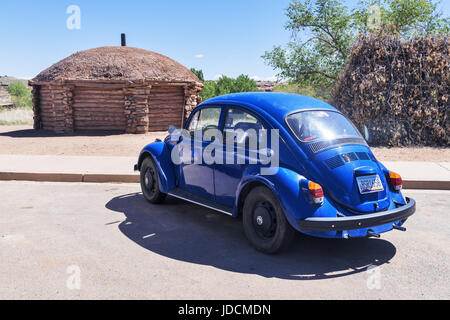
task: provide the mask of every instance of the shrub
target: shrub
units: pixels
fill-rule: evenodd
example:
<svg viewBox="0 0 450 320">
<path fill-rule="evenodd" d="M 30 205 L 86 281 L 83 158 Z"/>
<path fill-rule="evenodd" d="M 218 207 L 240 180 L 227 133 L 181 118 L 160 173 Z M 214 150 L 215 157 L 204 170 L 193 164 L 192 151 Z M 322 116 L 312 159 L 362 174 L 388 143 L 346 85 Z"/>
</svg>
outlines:
<svg viewBox="0 0 450 320">
<path fill-rule="evenodd" d="M 27 86 L 21 82 L 14 82 L 7 87 L 7 90 L 11 97 L 13 104 L 14 108 L 25 108 L 32 109 L 32 96 L 31 92 Z"/>
<path fill-rule="evenodd" d="M 8 93 L 12 96 L 21 97 L 23 97 L 31 94 L 30 90 L 28 89 L 26 85 L 21 82 L 13 82 L 15 83 L 11 83 L 7 88 Z"/>
<path fill-rule="evenodd" d="M 32 99 L 31 95 L 27 96 L 21 97 L 12 96 L 13 107 L 19 109 L 23 108 L 28 109 L 32 109 Z"/>
</svg>

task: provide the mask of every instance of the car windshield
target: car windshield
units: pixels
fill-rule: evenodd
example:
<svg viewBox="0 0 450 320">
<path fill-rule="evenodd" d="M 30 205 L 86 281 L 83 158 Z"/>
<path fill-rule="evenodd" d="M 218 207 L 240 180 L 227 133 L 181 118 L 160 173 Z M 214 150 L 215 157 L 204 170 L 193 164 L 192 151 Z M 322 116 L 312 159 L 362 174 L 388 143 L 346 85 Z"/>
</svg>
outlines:
<svg viewBox="0 0 450 320">
<path fill-rule="evenodd" d="M 363 138 L 353 125 L 353 124 L 340 113 L 331 111 L 305 111 L 292 114 L 287 117 L 287 123 L 294 134 L 301 142 L 310 142 L 320 140 L 333 140 L 343 138 Z"/>
</svg>

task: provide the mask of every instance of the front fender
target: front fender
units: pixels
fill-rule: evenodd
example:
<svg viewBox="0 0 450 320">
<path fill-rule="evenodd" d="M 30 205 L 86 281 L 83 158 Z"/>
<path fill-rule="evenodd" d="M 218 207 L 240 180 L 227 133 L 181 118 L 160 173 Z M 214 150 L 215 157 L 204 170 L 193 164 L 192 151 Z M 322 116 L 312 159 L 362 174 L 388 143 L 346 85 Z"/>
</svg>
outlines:
<svg viewBox="0 0 450 320">
<path fill-rule="evenodd" d="M 286 217 L 292 227 L 300 231 L 298 225 L 298 221 L 310 217 L 325 217 L 336 216 L 337 211 L 331 203 L 325 198 L 322 207 L 317 207 L 311 206 L 308 202 L 301 189 L 299 181 L 307 178 L 290 169 L 286 168 L 273 168 L 273 175 L 261 175 L 258 167 L 249 167 L 245 173 L 238 188 L 235 207 L 235 217 L 237 214 L 239 199 L 244 189 L 249 183 L 256 182 L 262 183 L 270 189 L 279 200 Z"/>
<path fill-rule="evenodd" d="M 168 193 L 171 189 L 175 188 L 175 166 L 171 159 L 171 151 L 165 142 L 156 142 L 150 144 L 143 148 L 139 157 L 138 164 L 138 168 L 140 171 L 143 160 L 149 156 L 151 156 L 156 166 L 158 171 L 159 181 L 160 188 L 162 193 Z"/>
</svg>

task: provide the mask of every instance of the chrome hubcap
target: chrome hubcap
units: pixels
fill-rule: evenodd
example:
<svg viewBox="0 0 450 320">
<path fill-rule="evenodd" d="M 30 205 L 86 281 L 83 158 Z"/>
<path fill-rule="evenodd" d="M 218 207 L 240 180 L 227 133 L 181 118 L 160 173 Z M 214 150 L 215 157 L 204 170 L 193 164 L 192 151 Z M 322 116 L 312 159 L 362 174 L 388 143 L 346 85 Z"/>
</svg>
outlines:
<svg viewBox="0 0 450 320">
<path fill-rule="evenodd" d="M 267 239 L 269 239 L 273 237 L 276 231 L 277 226 L 276 215 L 275 210 L 269 202 L 261 202 L 256 205 L 253 214 L 254 224 L 255 230 L 260 237 Z"/>
<path fill-rule="evenodd" d="M 256 221 L 259 226 L 263 225 L 264 221 L 262 217 L 260 216 L 259 215 L 256 219 Z"/>
</svg>

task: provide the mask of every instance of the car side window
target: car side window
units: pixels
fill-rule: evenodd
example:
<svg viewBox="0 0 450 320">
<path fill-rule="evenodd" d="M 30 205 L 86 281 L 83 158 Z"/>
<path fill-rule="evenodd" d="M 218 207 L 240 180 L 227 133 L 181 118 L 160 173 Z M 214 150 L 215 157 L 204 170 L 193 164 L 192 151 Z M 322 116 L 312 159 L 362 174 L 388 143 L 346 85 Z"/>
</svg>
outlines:
<svg viewBox="0 0 450 320">
<path fill-rule="evenodd" d="M 196 112 L 192 118 L 190 123 L 188 129 L 192 136 L 194 135 L 195 131 L 200 130 L 204 131 L 212 129 L 218 129 L 221 111 L 221 108 L 205 108 Z"/>
<path fill-rule="evenodd" d="M 201 111 L 197 111 L 193 116 L 190 121 L 188 128 L 188 130 L 191 134 L 192 136 L 195 131 L 197 127 L 198 123 L 198 121 Z"/>
<path fill-rule="evenodd" d="M 242 110 L 230 108 L 227 111 L 225 119 L 224 132 L 225 137 L 228 135 L 233 133 L 235 136 L 235 142 L 241 144 L 248 144 L 249 137 L 249 133 L 253 132 L 256 133 L 258 141 L 260 137 L 261 132 L 264 128 L 261 122 L 256 118 L 250 114 Z"/>
</svg>

